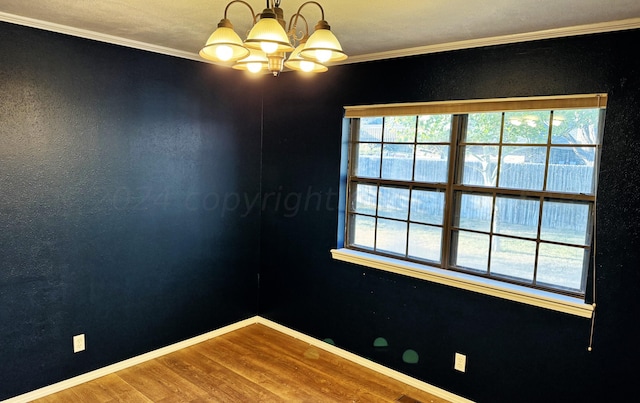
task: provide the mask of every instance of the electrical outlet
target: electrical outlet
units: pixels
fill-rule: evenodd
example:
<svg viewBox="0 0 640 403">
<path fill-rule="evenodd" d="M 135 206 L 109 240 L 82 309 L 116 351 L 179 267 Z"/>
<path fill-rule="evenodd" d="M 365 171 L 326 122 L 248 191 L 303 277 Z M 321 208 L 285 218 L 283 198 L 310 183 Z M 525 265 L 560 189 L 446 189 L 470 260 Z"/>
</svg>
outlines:
<svg viewBox="0 0 640 403">
<path fill-rule="evenodd" d="M 80 335 L 73 336 L 73 347 L 74 353 L 77 353 L 85 350 L 85 335 L 83 334 L 78 334 Z"/>
<path fill-rule="evenodd" d="M 455 353 L 454 365 L 454 369 L 461 372 L 465 372 L 466 368 L 466 355 L 459 353 Z"/>
</svg>

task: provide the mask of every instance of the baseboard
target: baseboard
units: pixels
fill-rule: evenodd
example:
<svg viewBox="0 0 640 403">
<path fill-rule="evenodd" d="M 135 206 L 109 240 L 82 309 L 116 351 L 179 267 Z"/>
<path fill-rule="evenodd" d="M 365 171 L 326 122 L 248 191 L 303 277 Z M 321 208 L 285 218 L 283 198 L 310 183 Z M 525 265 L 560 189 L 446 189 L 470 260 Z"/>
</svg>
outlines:
<svg viewBox="0 0 640 403">
<path fill-rule="evenodd" d="M 315 338 L 294 330 L 265 318 L 259 316 L 255 316 L 207 333 L 134 357 L 57 383 L 39 389 L 2 401 L 2 403 L 26 403 L 96 379 L 182 349 L 222 335 L 256 323 L 261 324 L 305 342 L 370 369 L 454 403 L 474 403 L 470 400 L 466 399 L 444 390 L 359 356 Z"/>
<path fill-rule="evenodd" d="M 252 317 L 204 334 L 146 353 L 81 375 L 8 399 L 0 403 L 26 403 L 61 391 L 96 379 L 139 364 L 202 342 L 247 326 L 253 324 L 257 323 L 257 317 Z"/>
<path fill-rule="evenodd" d="M 475 403 L 472 401 L 409 376 L 357 355 L 315 338 L 294 330 L 265 318 L 257 316 L 257 323 L 262 324 L 280 332 L 288 335 L 343 358 L 409 385 L 454 403 Z"/>
</svg>

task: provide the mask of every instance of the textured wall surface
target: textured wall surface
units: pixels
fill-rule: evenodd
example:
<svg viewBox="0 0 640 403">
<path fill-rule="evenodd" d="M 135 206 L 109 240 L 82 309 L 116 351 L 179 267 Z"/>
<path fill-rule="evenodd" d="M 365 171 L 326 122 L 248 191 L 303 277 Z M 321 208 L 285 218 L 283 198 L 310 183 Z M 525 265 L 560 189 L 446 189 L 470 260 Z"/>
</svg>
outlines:
<svg viewBox="0 0 640 403">
<path fill-rule="evenodd" d="M 609 94 L 598 195 L 596 301 L 598 305 L 592 353 L 588 351 L 591 321 L 577 317 L 332 260 L 328 250 L 337 246 L 339 198 L 332 196 L 329 204 L 300 210 L 295 216 L 280 208 L 263 212 L 262 229 L 271 236 L 262 238 L 261 315 L 321 339 L 332 339 L 335 345 L 477 402 L 591 401 L 602 392 L 611 401 L 620 401 L 634 384 L 632 373 L 624 368 L 640 358 L 637 342 L 640 336 L 635 323 L 640 316 L 638 293 L 640 289 L 639 253 L 640 193 L 640 63 L 631 57 L 624 43 L 636 43 L 640 38 L 638 30 L 482 48 L 335 67 L 312 83 L 287 74 L 280 77 L 279 87 L 290 91 L 266 92 L 275 96 L 265 109 L 263 192 L 306 195 L 309 188 L 326 196 L 340 185 L 341 124 L 342 106 L 483 98 L 537 96 L 604 92 Z M 453 370 L 454 352 L 467 354 L 467 370 L 464 374 Z M 417 353 L 418 361 L 402 359 L 407 349 Z M 383 337 L 389 346 L 373 343 Z"/>
<path fill-rule="evenodd" d="M 243 86 L 231 87 L 233 79 L 207 65 L 10 25 L 3 23 L 0 27 L 0 295 L 0 400 L 16 395 L 198 335 L 256 314 L 259 253 L 259 208 L 248 209 L 238 203 L 241 197 L 259 198 L 261 96 L 245 97 Z M 87 350 L 73 355 L 72 335 L 85 333 Z"/>
<path fill-rule="evenodd" d="M 640 314 L 639 289 L 640 153 L 640 66 L 625 44 L 640 41 L 639 30 L 483 48 L 335 67 L 310 81 L 290 72 L 260 82 L 206 65 L 2 23 L 0 31 L 0 231 L 0 399 L 23 393 L 211 330 L 257 314 L 321 339 L 331 338 L 335 345 L 477 402 L 590 401 L 603 392 L 609 401 L 622 401 L 635 382 L 630 368 L 640 357 L 636 321 Z M 598 305 L 592 352 L 588 352 L 590 324 L 589 320 L 332 260 L 328 251 L 337 246 L 343 105 L 587 93 L 609 93 L 598 195 L 596 299 Z M 72 335 L 86 333 L 87 351 L 72 354 Z M 454 352 L 467 354 L 467 373 L 453 371 Z"/>
</svg>

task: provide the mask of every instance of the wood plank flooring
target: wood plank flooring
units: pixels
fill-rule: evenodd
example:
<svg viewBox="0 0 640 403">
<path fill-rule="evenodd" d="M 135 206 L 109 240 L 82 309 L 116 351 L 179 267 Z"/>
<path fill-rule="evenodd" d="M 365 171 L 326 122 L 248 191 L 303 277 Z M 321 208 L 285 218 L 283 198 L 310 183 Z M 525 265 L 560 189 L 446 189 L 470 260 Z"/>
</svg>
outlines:
<svg viewBox="0 0 640 403">
<path fill-rule="evenodd" d="M 395 402 L 450 403 L 445 400 L 371 370 L 260 324 L 254 324 L 164 356 L 160 357 L 34 401 L 34 403 L 80 402 L 84 403 L 149 402 L 157 403 L 174 402 Z"/>
</svg>

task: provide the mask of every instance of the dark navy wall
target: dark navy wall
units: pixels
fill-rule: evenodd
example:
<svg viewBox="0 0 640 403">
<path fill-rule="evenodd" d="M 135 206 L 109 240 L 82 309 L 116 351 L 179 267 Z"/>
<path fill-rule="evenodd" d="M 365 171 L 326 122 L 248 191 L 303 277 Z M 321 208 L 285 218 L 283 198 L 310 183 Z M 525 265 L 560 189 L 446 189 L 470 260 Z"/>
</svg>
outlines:
<svg viewBox="0 0 640 403">
<path fill-rule="evenodd" d="M 337 66 L 311 81 L 289 72 L 270 82 L 265 106 L 263 194 L 280 195 L 280 202 L 263 211 L 260 315 L 321 339 L 331 338 L 337 346 L 477 402 L 568 402 L 623 401 L 626 393 L 636 394 L 633 366 L 640 358 L 638 320 L 640 316 L 640 230 L 640 62 L 631 55 L 628 44 L 640 42 L 639 30 L 455 51 L 386 61 Z M 589 93 L 609 93 L 598 195 L 596 299 L 597 305 L 593 349 L 589 353 L 590 320 L 332 260 L 329 251 L 337 245 L 339 203 L 335 194 L 340 184 L 341 125 L 344 105 Z M 459 373 L 453 369 L 454 352 L 467 354 L 467 373 Z M 401 355 L 409 348 L 419 353 L 418 364 L 404 363 Z M 384 337 L 390 345 L 382 349 L 372 346 L 376 337 Z"/>
<path fill-rule="evenodd" d="M 310 81 L 290 72 L 258 81 L 207 65 L 2 23 L 0 35 L 0 399 L 11 397 L 259 314 L 320 339 L 331 338 L 336 345 L 477 402 L 590 401 L 605 391 L 609 402 L 621 398 L 635 385 L 633 365 L 640 358 L 638 320 L 640 191 L 640 67 L 627 44 L 640 41 L 638 30 L 473 49 L 386 61 L 338 66 Z M 608 92 L 609 96 L 598 198 L 597 271 L 597 313 L 592 353 L 588 352 L 589 320 L 331 260 L 329 251 L 337 241 L 343 105 Z M 70 338 L 77 333 L 87 334 L 87 351 L 73 355 Z M 454 351 L 468 354 L 467 373 L 461 374 L 452 369 Z M 405 364 L 401 354 L 411 348 L 419 354 L 418 364 Z M 389 340 L 388 348 L 372 347 L 376 336 Z M 265 88 L 264 116 L 262 110 L 262 84 Z M 258 301 L 257 272 L 261 279 Z"/>
<path fill-rule="evenodd" d="M 261 94 L 255 82 L 247 82 L 239 74 L 204 64 L 2 23 L 0 27 L 0 291 L 0 400 L 7 398 L 183 340 L 255 315 L 257 306 L 260 223 L 260 208 L 243 202 L 260 196 L 260 122 Z M 86 333 L 87 351 L 72 353 L 72 335 Z"/>
</svg>

